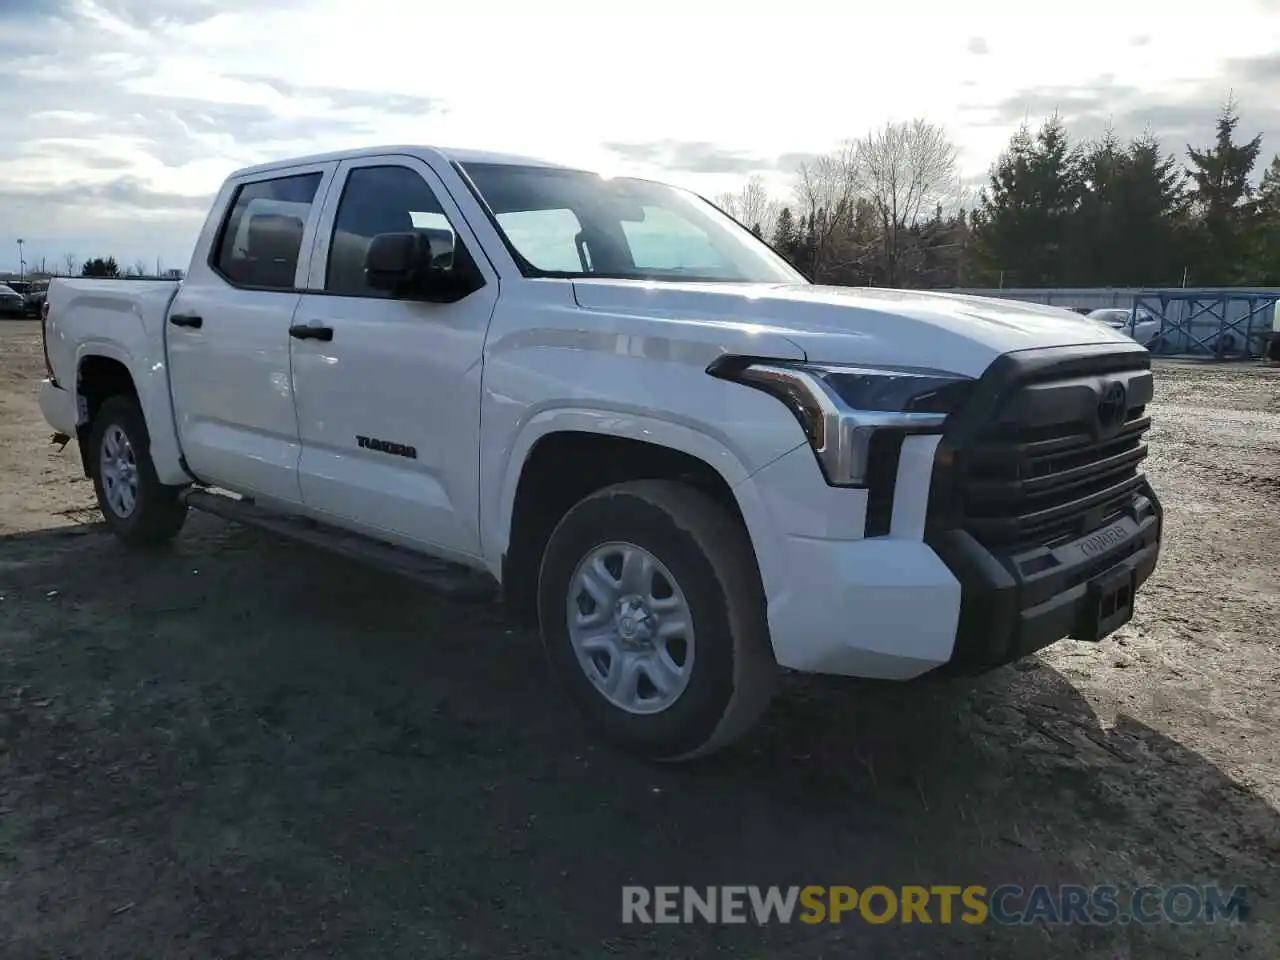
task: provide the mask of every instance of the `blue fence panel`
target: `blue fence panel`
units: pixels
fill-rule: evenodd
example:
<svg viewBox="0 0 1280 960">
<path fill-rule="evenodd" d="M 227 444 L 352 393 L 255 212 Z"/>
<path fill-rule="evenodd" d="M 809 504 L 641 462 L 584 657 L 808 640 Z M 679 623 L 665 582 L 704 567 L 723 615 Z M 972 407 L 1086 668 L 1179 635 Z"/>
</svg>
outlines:
<svg viewBox="0 0 1280 960">
<path fill-rule="evenodd" d="M 1081 311 L 1105 308 L 1128 308 L 1131 313 L 1129 331 L 1143 312 L 1160 321 L 1159 332 L 1148 343 L 1153 353 L 1210 356 L 1257 356 L 1263 354 L 1272 331 L 1280 298 L 1280 288 L 1185 288 L 1163 289 L 1125 288 L 1020 288 L 1002 289 L 982 288 L 978 289 L 952 289 L 944 291 L 1048 304 Z"/>
</svg>

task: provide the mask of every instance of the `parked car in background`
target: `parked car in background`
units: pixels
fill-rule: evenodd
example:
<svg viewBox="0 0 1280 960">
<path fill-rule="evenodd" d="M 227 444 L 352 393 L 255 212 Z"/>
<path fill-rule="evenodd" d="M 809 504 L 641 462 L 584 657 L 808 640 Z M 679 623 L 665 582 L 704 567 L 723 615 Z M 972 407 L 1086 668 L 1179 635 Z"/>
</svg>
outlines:
<svg viewBox="0 0 1280 960">
<path fill-rule="evenodd" d="M 1097 320 L 1125 334 L 1144 346 L 1150 346 L 1161 333 L 1162 324 L 1160 319 L 1142 309 L 1134 310 L 1123 308 L 1103 308 L 1091 311 L 1086 315 L 1091 319 Z"/>
<path fill-rule="evenodd" d="M 23 317 L 27 311 L 26 298 L 20 293 L 7 284 L 0 284 L 0 316 L 7 317 Z"/>
<path fill-rule="evenodd" d="M 23 298 L 24 304 L 23 314 L 32 317 L 38 317 L 48 292 L 49 280 L 45 279 L 32 280 L 7 281 L 6 285 L 13 291 Z"/>
<path fill-rule="evenodd" d="M 28 315 L 38 317 L 48 294 L 49 280 L 31 282 L 25 293 L 26 306 Z"/>
</svg>

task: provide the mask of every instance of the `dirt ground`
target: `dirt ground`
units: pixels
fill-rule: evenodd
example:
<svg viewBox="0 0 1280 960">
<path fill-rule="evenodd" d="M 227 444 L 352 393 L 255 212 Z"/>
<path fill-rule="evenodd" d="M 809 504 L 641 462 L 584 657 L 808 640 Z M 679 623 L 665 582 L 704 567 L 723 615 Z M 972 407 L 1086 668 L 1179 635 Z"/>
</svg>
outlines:
<svg viewBox="0 0 1280 960">
<path fill-rule="evenodd" d="M 0 957 L 278 958 L 733 957 L 1211 958 L 1280 955 L 1280 574 L 1280 368 L 1159 363 L 1149 470 L 1167 508 L 1165 552 L 1131 625 L 1098 646 L 1069 642 L 978 680 L 889 685 L 840 681 L 794 681 L 755 734 L 729 753 L 692 767 L 649 767 L 594 744 L 552 686 L 535 644 L 504 629 L 493 609 L 445 601 L 381 572 L 197 515 L 171 551 L 129 554 L 103 532 L 73 446 L 56 453 L 34 399 L 42 363 L 36 323 L 0 323 L 0 940 Z M 1247 885 L 1251 917 L 1245 924 L 1122 926 L 868 925 L 622 926 L 621 884 L 1062 884 Z"/>
</svg>

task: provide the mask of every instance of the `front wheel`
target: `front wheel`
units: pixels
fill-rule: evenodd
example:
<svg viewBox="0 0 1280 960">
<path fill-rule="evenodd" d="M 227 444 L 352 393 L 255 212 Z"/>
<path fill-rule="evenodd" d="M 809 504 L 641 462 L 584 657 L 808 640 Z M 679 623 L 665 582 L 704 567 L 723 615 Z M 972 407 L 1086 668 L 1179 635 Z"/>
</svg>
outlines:
<svg viewBox="0 0 1280 960">
<path fill-rule="evenodd" d="M 666 481 L 634 481 L 606 488 L 582 500 L 559 522 L 546 547 L 539 578 L 539 621 L 550 666 L 595 731 L 619 746 L 652 759 L 681 760 L 708 754 L 732 742 L 756 721 L 769 702 L 777 671 L 768 636 L 763 593 L 751 543 L 739 519 L 713 498 L 685 484 Z"/>
<path fill-rule="evenodd" d="M 134 397 L 114 396 L 105 400 L 94 419 L 89 440 L 94 484 L 99 506 L 109 527 L 116 536 L 130 545 L 151 546 L 168 541 L 178 533 L 185 522 L 187 508 L 181 497 L 182 488 L 163 485 L 158 480 L 150 454 L 150 441 L 142 411 Z"/>
</svg>

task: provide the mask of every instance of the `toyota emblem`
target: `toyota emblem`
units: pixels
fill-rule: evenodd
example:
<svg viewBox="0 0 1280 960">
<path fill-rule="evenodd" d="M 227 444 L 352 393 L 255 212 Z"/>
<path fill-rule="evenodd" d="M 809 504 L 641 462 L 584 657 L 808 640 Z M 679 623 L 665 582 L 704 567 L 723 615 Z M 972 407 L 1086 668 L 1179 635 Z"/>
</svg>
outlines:
<svg viewBox="0 0 1280 960">
<path fill-rule="evenodd" d="M 1112 382 L 1103 387 L 1097 408 L 1098 429 L 1103 433 L 1108 433 L 1118 428 L 1124 421 L 1127 410 L 1127 396 L 1124 384 L 1117 382 Z"/>
</svg>

